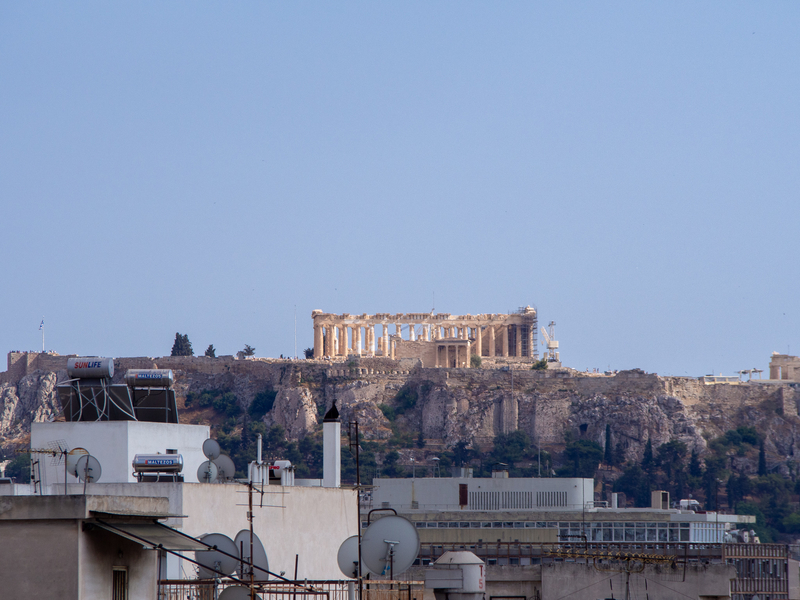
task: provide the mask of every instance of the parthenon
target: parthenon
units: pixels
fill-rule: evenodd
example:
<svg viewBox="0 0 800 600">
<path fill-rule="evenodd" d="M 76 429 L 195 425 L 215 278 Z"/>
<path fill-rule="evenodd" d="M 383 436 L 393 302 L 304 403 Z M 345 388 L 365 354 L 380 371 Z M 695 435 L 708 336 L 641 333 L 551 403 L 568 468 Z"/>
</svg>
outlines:
<svg viewBox="0 0 800 600">
<path fill-rule="evenodd" d="M 526 306 L 511 314 L 452 315 L 447 313 L 383 313 L 354 315 L 347 313 L 339 315 L 316 310 L 312 312 L 314 328 L 314 359 L 333 359 L 350 355 L 398 358 L 419 358 L 425 367 L 469 367 L 472 354 L 482 357 L 500 357 L 527 362 L 538 361 L 537 334 L 537 310 L 530 306 Z M 390 333 L 390 327 L 394 327 L 394 332 Z"/>
</svg>

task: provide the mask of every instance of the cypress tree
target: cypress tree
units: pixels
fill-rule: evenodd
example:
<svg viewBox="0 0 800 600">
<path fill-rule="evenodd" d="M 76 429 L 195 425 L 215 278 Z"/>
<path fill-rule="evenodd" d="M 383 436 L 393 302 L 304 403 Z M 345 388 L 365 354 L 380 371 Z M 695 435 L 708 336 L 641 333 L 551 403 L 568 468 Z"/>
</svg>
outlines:
<svg viewBox="0 0 800 600">
<path fill-rule="evenodd" d="M 187 334 L 176 333 L 174 342 L 171 353 L 171 356 L 193 356 L 193 350 Z"/>
<path fill-rule="evenodd" d="M 758 475 L 761 476 L 767 475 L 767 469 L 765 452 L 764 441 L 762 440 L 760 444 L 759 452 L 758 471 Z"/>
<path fill-rule="evenodd" d="M 611 432 L 610 424 L 607 424 L 605 431 L 605 441 L 604 458 L 604 462 L 609 466 L 614 466 L 614 455 L 612 443 Z"/>
</svg>

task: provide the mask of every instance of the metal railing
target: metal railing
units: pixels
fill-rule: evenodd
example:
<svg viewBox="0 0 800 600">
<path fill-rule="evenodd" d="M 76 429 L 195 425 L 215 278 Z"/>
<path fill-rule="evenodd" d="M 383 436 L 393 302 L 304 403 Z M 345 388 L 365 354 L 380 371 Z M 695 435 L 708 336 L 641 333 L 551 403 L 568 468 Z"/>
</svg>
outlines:
<svg viewBox="0 0 800 600">
<path fill-rule="evenodd" d="M 306 580 L 289 583 L 280 581 L 266 581 L 254 582 L 255 591 L 263 600 L 348 600 L 351 585 L 354 591 L 358 591 L 358 583 L 354 580 Z M 232 581 L 198 580 L 160 580 L 159 585 L 159 600 L 214 600 L 225 588 L 240 585 Z M 423 592 L 423 581 L 362 580 L 361 600 L 422 600 Z"/>
</svg>

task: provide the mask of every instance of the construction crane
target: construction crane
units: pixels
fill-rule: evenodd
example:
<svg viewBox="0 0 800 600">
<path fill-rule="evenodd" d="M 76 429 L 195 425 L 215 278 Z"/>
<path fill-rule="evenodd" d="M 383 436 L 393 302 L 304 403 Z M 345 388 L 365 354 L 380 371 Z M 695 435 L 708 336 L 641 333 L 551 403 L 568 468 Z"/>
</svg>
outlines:
<svg viewBox="0 0 800 600">
<path fill-rule="evenodd" d="M 544 338 L 542 344 L 547 346 L 547 362 L 560 362 L 560 354 L 558 351 L 559 343 L 555 340 L 555 336 L 554 332 L 555 322 L 551 321 L 548 326 L 549 328 L 549 333 L 542 326 L 541 331 Z"/>
</svg>

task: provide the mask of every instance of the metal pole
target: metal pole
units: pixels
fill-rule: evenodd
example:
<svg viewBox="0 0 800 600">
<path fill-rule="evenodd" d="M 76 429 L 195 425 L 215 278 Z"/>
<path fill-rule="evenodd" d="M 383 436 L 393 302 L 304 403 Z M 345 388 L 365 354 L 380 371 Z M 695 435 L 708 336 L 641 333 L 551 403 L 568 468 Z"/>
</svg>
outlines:
<svg viewBox="0 0 800 600">
<path fill-rule="evenodd" d="M 362 550 L 361 546 L 362 536 L 360 510 L 360 451 L 359 440 L 358 421 L 354 421 L 350 423 L 355 439 L 356 482 L 357 516 L 358 554 L 358 568 L 357 572 L 358 584 L 358 600 L 362 600 L 363 589 L 362 566 Z M 353 443 L 351 438 L 351 444 Z"/>
<path fill-rule="evenodd" d="M 249 494 L 249 510 L 248 515 L 250 534 L 250 550 L 249 559 L 251 564 L 254 564 L 253 543 L 254 532 L 253 529 L 253 484 L 251 481 L 248 486 Z M 255 569 L 251 565 L 250 569 L 250 600 L 255 600 L 254 577 L 254 573 Z"/>
</svg>

